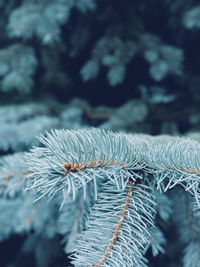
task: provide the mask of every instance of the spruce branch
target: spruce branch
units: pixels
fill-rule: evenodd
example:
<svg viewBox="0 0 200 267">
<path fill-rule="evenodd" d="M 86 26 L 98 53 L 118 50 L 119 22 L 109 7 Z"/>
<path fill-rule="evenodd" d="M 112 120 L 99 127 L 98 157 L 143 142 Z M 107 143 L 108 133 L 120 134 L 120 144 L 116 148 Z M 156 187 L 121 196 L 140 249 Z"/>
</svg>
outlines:
<svg viewBox="0 0 200 267">
<path fill-rule="evenodd" d="M 49 228 L 49 234 L 55 235 L 57 231 L 64 235 L 65 249 L 66 253 L 73 253 L 71 257 L 75 266 L 128 266 L 145 267 L 147 262 L 144 256 L 150 246 L 154 255 L 164 251 L 165 239 L 163 234 L 159 228 L 154 226 L 156 211 L 166 224 L 172 212 L 172 207 L 176 208 L 164 193 L 170 189 L 174 189 L 180 199 L 175 202 L 180 203 L 181 197 L 176 189 L 181 185 L 185 196 L 188 192 L 193 193 L 188 195 L 187 208 L 179 207 L 176 213 L 184 219 L 178 218 L 179 224 L 184 230 L 183 239 L 181 234 L 181 242 L 185 243 L 184 267 L 189 267 L 189 256 L 193 248 L 195 254 L 193 259 L 194 267 L 198 259 L 198 238 L 199 212 L 193 210 L 194 201 L 196 197 L 196 204 L 199 204 L 200 160 L 199 156 L 200 148 L 199 142 L 190 139 L 164 136 L 153 137 L 148 135 L 117 133 L 93 128 L 81 130 L 54 130 L 38 138 L 43 146 L 34 148 L 28 153 L 4 157 L 1 164 L 0 175 L 1 195 L 12 197 L 11 202 L 7 203 L 2 201 L 2 208 L 10 207 L 15 211 L 15 205 L 19 205 L 15 215 L 18 222 L 17 226 L 11 225 L 0 234 L 5 237 L 13 232 L 20 232 L 43 229 L 46 221 L 51 220 L 46 213 L 41 225 L 37 224 L 39 210 L 48 212 L 49 204 L 45 205 L 46 201 L 43 196 L 54 197 L 55 210 L 54 226 Z M 36 195 L 29 191 L 23 193 L 24 186 L 36 191 Z M 37 199 L 38 203 L 32 203 L 33 199 Z M 58 213 L 60 205 L 60 215 L 58 220 Z M 23 202 L 27 197 L 27 202 Z"/>
<path fill-rule="evenodd" d="M 146 171 L 152 174 L 156 182 L 157 188 L 161 191 L 167 192 L 166 191 L 173 188 L 178 185 L 182 185 L 184 189 L 194 195 L 194 196 L 199 206 L 200 204 L 199 200 L 200 194 L 199 188 L 200 182 L 200 146 L 199 142 L 187 138 L 179 137 L 161 136 L 156 137 L 150 137 L 148 145 L 146 143 L 147 148 L 144 154 L 144 160 L 146 164 Z"/>
<path fill-rule="evenodd" d="M 165 192 L 179 184 L 194 195 L 198 204 L 200 194 L 199 190 L 200 174 L 199 165 L 200 167 L 200 144 L 196 141 L 189 139 L 164 136 L 155 137 L 115 133 L 96 128 L 84 130 L 73 130 L 69 131 L 63 130 L 55 130 L 40 137 L 40 141 L 43 145 L 43 147 L 32 149 L 31 153 L 27 156 L 28 168 L 31 172 L 29 176 L 31 182 L 29 188 L 37 188 L 39 193 L 39 198 L 46 196 L 53 197 L 58 191 L 62 190 L 65 195 L 75 198 L 76 192 L 79 188 L 83 187 L 84 196 L 86 196 L 86 187 L 88 182 L 94 179 L 108 179 L 117 185 L 118 189 L 124 189 L 127 182 L 127 177 L 132 177 L 134 180 L 144 178 L 153 182 L 152 186 L 156 186 L 160 190 Z"/>
<path fill-rule="evenodd" d="M 85 266 L 116 266 L 125 264 L 127 266 L 146 266 L 143 254 L 150 241 L 150 234 L 148 228 L 154 225 L 153 220 L 155 213 L 155 204 L 149 187 L 144 185 L 134 185 L 132 181 L 129 181 L 124 192 L 117 190 L 116 186 L 109 182 L 109 183 L 104 184 L 102 193 L 99 193 L 97 201 L 91 210 L 90 215 L 86 224 L 86 229 L 80 238 L 77 242 L 77 247 L 73 256 L 72 255 L 74 266 L 81 266 L 81 264 Z"/>
<path fill-rule="evenodd" d="M 125 217 L 127 214 L 131 200 L 134 188 L 133 182 L 132 184 L 130 181 L 130 186 L 128 190 L 124 205 L 124 207 L 122 208 L 120 216 L 116 226 L 113 232 L 111 239 L 108 244 L 106 249 L 105 249 L 101 258 L 96 264 L 93 264 L 93 267 L 99 267 L 103 265 L 109 257 L 112 250 L 119 237 L 120 233 L 120 231 L 124 223 Z"/>
<path fill-rule="evenodd" d="M 83 186 L 84 196 L 86 192 L 86 186 L 88 182 L 94 179 L 106 179 L 110 180 L 120 188 L 125 188 L 127 181 L 127 177 L 140 177 L 136 172 L 144 167 L 140 164 L 141 150 L 140 144 L 136 144 L 133 148 L 124 134 L 117 134 L 98 129 L 92 129 L 88 130 L 74 130 L 70 131 L 62 130 L 56 130 L 46 134 L 46 137 L 42 136 L 41 135 L 40 140 L 44 147 L 38 148 L 34 148 L 27 157 L 28 168 L 33 172 L 29 175 L 31 183 L 30 188 L 37 188 L 40 193 L 41 197 L 46 195 L 51 196 L 55 195 L 58 191 L 63 190 L 74 198 L 77 190 Z"/>
</svg>

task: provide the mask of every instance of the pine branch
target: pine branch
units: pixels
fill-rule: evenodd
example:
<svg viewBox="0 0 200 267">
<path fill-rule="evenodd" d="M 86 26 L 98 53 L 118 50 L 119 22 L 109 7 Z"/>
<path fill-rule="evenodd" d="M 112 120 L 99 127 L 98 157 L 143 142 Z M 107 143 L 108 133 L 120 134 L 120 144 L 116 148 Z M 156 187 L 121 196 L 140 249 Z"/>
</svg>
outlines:
<svg viewBox="0 0 200 267">
<path fill-rule="evenodd" d="M 77 248 L 73 256 L 75 266 L 81 266 L 81 264 L 85 266 L 116 266 L 116 264 L 124 264 L 127 266 L 146 266 L 143 254 L 146 246 L 150 241 L 150 235 L 148 229 L 148 227 L 153 225 L 153 218 L 155 213 L 154 206 L 155 205 L 148 187 L 140 185 L 133 185 L 133 182 L 128 183 L 124 192 L 120 192 L 113 184 L 109 182 L 103 186 L 103 192 L 99 196 L 96 203 L 92 209 L 88 220 L 86 224 L 86 229 L 77 243 Z"/>
<path fill-rule="evenodd" d="M 199 200 L 200 194 L 199 188 L 200 178 L 200 152 L 200 146 L 199 142 L 189 139 L 177 137 L 163 136 L 160 136 L 149 139 L 149 145 L 147 145 L 147 149 L 144 155 L 144 159 L 146 163 L 147 171 L 153 175 L 157 184 L 158 189 L 165 192 L 169 189 L 173 188 L 178 184 L 182 185 L 185 189 L 195 196 L 197 203 L 200 204 Z"/>
<path fill-rule="evenodd" d="M 72 258 L 75 266 L 111 266 L 122 265 L 138 267 L 146 266 L 146 261 L 144 255 L 150 246 L 154 255 L 164 251 L 163 247 L 165 240 L 161 231 L 154 226 L 156 210 L 164 222 L 168 221 L 173 206 L 170 201 L 163 193 L 170 189 L 174 188 L 179 198 L 176 202 L 183 204 L 177 190 L 178 185 L 195 196 L 198 204 L 199 196 L 199 153 L 200 149 L 199 142 L 189 139 L 165 136 L 153 137 L 147 135 L 131 134 L 119 134 L 95 128 L 84 130 L 54 130 L 39 138 L 43 146 L 33 148 L 30 153 L 18 154 L 3 158 L 0 175 L 1 195 L 11 197 L 11 203 L 2 202 L 2 207 L 15 207 L 16 203 L 20 206 L 16 210 L 15 217 L 16 225 L 11 225 L 0 233 L 6 236 L 14 232 L 38 231 L 42 234 L 43 228 L 47 221 L 53 218 L 53 226 L 47 231 L 52 237 L 57 231 L 65 236 L 66 248 L 67 253 L 74 251 Z M 198 241 L 199 212 L 193 210 L 194 199 L 190 193 L 186 202 L 189 206 L 182 212 L 183 207 L 178 207 L 177 211 L 179 226 L 183 229 L 182 240 L 186 247 L 183 260 L 185 267 L 189 267 L 188 263 L 193 262 L 195 267 L 198 260 Z M 57 211 L 53 214 L 48 210 L 50 206 L 43 198 L 45 196 L 52 197 L 57 196 L 53 202 L 57 208 L 60 204 L 61 214 L 57 224 Z M 36 191 L 36 195 L 29 192 L 22 193 L 25 186 Z M 193 261 L 188 260 L 193 247 L 195 255 Z M 39 221 L 40 214 L 45 216 Z M 33 199 L 39 200 L 33 205 Z M 157 201 L 157 208 L 154 206 Z"/>
<path fill-rule="evenodd" d="M 57 130 L 47 133 L 47 137 L 41 136 L 40 141 L 46 147 L 42 148 L 34 148 L 27 157 L 28 168 L 33 172 L 30 175 L 31 183 L 30 188 L 37 188 L 42 197 L 46 195 L 51 196 L 55 195 L 58 191 L 63 190 L 70 196 L 74 198 L 77 190 L 82 187 L 85 195 L 87 183 L 94 179 L 106 179 L 110 180 L 120 188 L 124 189 L 127 182 L 127 177 L 132 177 L 133 181 L 137 177 L 141 178 L 136 172 L 143 167 L 140 163 L 141 151 L 141 147 L 139 143 L 133 147 L 130 145 L 126 135 L 113 133 L 98 129 L 92 129 L 90 130 L 75 130 L 71 131 Z"/>
<path fill-rule="evenodd" d="M 107 246 L 102 255 L 100 260 L 95 264 L 93 264 L 93 267 L 99 267 L 103 265 L 108 259 L 119 237 L 121 229 L 123 225 L 128 211 L 132 196 L 134 188 L 134 186 L 131 182 L 125 201 L 124 206 L 121 211 L 121 212 L 117 225 L 114 229 L 112 236 Z"/>
</svg>

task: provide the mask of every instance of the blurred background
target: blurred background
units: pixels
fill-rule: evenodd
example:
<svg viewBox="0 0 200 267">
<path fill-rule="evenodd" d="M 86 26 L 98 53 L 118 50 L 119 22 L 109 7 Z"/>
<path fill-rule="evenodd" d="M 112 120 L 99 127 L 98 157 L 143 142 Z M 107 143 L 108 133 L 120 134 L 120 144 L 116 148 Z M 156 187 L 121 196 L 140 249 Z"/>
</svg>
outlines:
<svg viewBox="0 0 200 267">
<path fill-rule="evenodd" d="M 200 7 L 198 0 L 139 0 L 30 0 L 0 0 L 0 156 L 3 158 L 11 154 L 23 152 L 38 144 L 37 135 L 53 128 L 63 128 L 68 129 L 87 128 L 93 126 L 115 131 L 146 133 L 154 135 L 159 134 L 182 135 L 199 139 L 200 121 Z M 51 261 L 46 265 L 41 259 L 48 242 L 44 241 L 36 252 L 30 252 L 35 246 L 36 239 L 27 240 L 27 235 L 22 230 L 18 235 L 11 228 L 5 233 L 0 233 L 0 266 L 14 267 L 19 266 L 53 266 L 62 266 L 67 259 L 61 247 L 56 254 L 60 260 Z M 179 266 L 174 259 L 181 253 L 174 248 L 175 254 L 169 252 L 167 256 L 152 263 L 152 266 Z M 0 204 L 0 229 L 5 228 L 4 211 L 7 207 Z M 54 244 L 59 244 L 59 237 L 55 236 Z M 24 255 L 28 255 L 28 261 Z"/>
<path fill-rule="evenodd" d="M 192 0 L 183 1 L 179 0 L 172 1 L 168 0 L 129 1 L 99 0 L 24 0 L 0 0 L 0 99 L 2 104 L 33 102 L 42 102 L 48 106 L 50 102 L 55 102 L 56 111 L 60 112 L 61 105 L 69 104 L 72 99 L 77 98 L 81 101 L 85 101 L 84 106 L 89 120 L 94 119 L 94 123 L 99 125 L 121 107 L 121 113 L 131 115 L 127 110 L 132 112 L 132 120 L 142 123 L 139 128 L 130 123 L 132 130 L 155 133 L 184 133 L 190 130 L 199 130 L 199 109 L 200 95 L 199 86 L 200 54 L 199 50 L 200 42 L 199 30 L 200 26 L 200 8 L 198 1 Z M 101 116 L 92 110 L 99 106 L 106 106 L 105 110 L 101 109 Z"/>
</svg>

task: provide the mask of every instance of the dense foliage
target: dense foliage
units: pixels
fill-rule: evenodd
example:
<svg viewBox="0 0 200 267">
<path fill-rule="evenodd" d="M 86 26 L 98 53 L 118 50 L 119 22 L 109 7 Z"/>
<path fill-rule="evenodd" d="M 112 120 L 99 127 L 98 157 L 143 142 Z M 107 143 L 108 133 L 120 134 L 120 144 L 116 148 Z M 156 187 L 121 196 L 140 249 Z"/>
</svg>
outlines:
<svg viewBox="0 0 200 267">
<path fill-rule="evenodd" d="M 147 259 L 150 266 L 159 266 L 165 261 L 167 266 L 172 266 L 197 267 L 199 263 L 199 207 L 200 203 L 199 180 L 199 162 L 200 138 L 198 133 L 187 134 L 190 137 L 178 137 L 166 135 L 155 137 L 145 134 L 126 133 L 143 124 L 146 117 L 136 110 L 132 117 L 127 115 L 127 111 L 125 107 L 115 110 L 109 110 L 105 113 L 106 108 L 92 108 L 85 102 L 77 99 L 66 105 L 60 105 L 58 110 L 56 101 L 50 105 L 39 103 L 30 103 L 0 106 L 1 121 L 0 140 L 0 237 L 2 249 L 6 251 L 7 256 L 1 254 L 1 264 L 5 267 L 4 262 L 14 267 L 31 266 L 69 266 L 69 257 L 73 266 L 136 266 L 147 266 Z M 10 257 L 9 249 L 6 250 L 6 241 L 17 250 L 16 256 Z M 174 250 L 170 250 L 172 235 L 176 238 Z M 12 237 L 21 243 L 17 248 L 13 244 Z M 118 128 L 122 133 L 112 133 Z M 91 128 L 95 123 L 100 129 Z M 64 259 L 63 248 L 67 255 Z M 32 145 L 36 146 L 28 152 Z M 176 249 L 180 253 L 177 258 Z M 54 128 L 58 130 L 45 131 Z M 32 262 L 27 261 L 31 256 Z M 157 261 L 153 258 L 158 256 Z"/>
<path fill-rule="evenodd" d="M 126 91 L 133 94 L 142 87 L 142 92 L 152 95 L 155 88 L 161 87 L 161 94 L 176 90 L 181 94 L 181 90 L 186 90 L 190 93 L 195 91 L 198 85 L 199 59 L 198 61 L 199 31 L 200 25 L 199 18 L 200 8 L 197 1 L 193 0 L 179 1 L 164 0 L 160 1 L 137 1 L 131 0 L 126 2 L 122 1 L 74 0 L 43 0 L 39 1 L 33 0 L 25 0 L 5 1 L 1 0 L 1 30 L 0 53 L 1 60 L 0 64 L 1 86 L 1 91 L 17 90 L 21 93 L 26 93 L 32 90 L 57 90 L 64 95 L 70 95 L 70 90 L 86 90 L 86 94 L 92 90 L 87 91 L 87 87 L 93 87 L 93 91 L 103 90 L 102 86 L 109 88 L 114 93 L 113 86 L 118 88 L 131 87 Z"/>
<path fill-rule="evenodd" d="M 199 58 L 200 6 L 198 0 L 151 0 L 145 1 L 127 0 L 0 0 L 0 252 L 0 266 L 7 267 L 119 266 L 150 267 L 199 267 L 200 257 L 200 193 L 199 189 L 200 169 L 200 121 Z"/>
</svg>

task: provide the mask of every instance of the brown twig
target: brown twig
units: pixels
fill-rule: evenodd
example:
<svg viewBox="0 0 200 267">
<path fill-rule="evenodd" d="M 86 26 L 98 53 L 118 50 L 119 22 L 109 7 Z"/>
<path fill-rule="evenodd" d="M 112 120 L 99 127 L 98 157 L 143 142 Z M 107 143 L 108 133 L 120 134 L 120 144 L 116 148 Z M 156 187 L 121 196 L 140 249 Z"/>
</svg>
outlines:
<svg viewBox="0 0 200 267">
<path fill-rule="evenodd" d="M 64 163 L 63 165 L 67 171 L 67 173 L 72 172 L 78 172 L 85 169 L 96 168 L 96 167 L 101 168 L 112 166 L 118 163 L 116 162 L 118 161 L 114 161 L 108 162 L 106 163 L 100 160 L 95 160 L 93 161 L 88 163 L 84 166 L 83 162 L 80 162 L 78 165 L 77 163 L 73 164 L 69 162 Z M 127 163 L 123 162 L 119 164 L 121 165 L 119 166 L 123 166 Z"/>
</svg>

